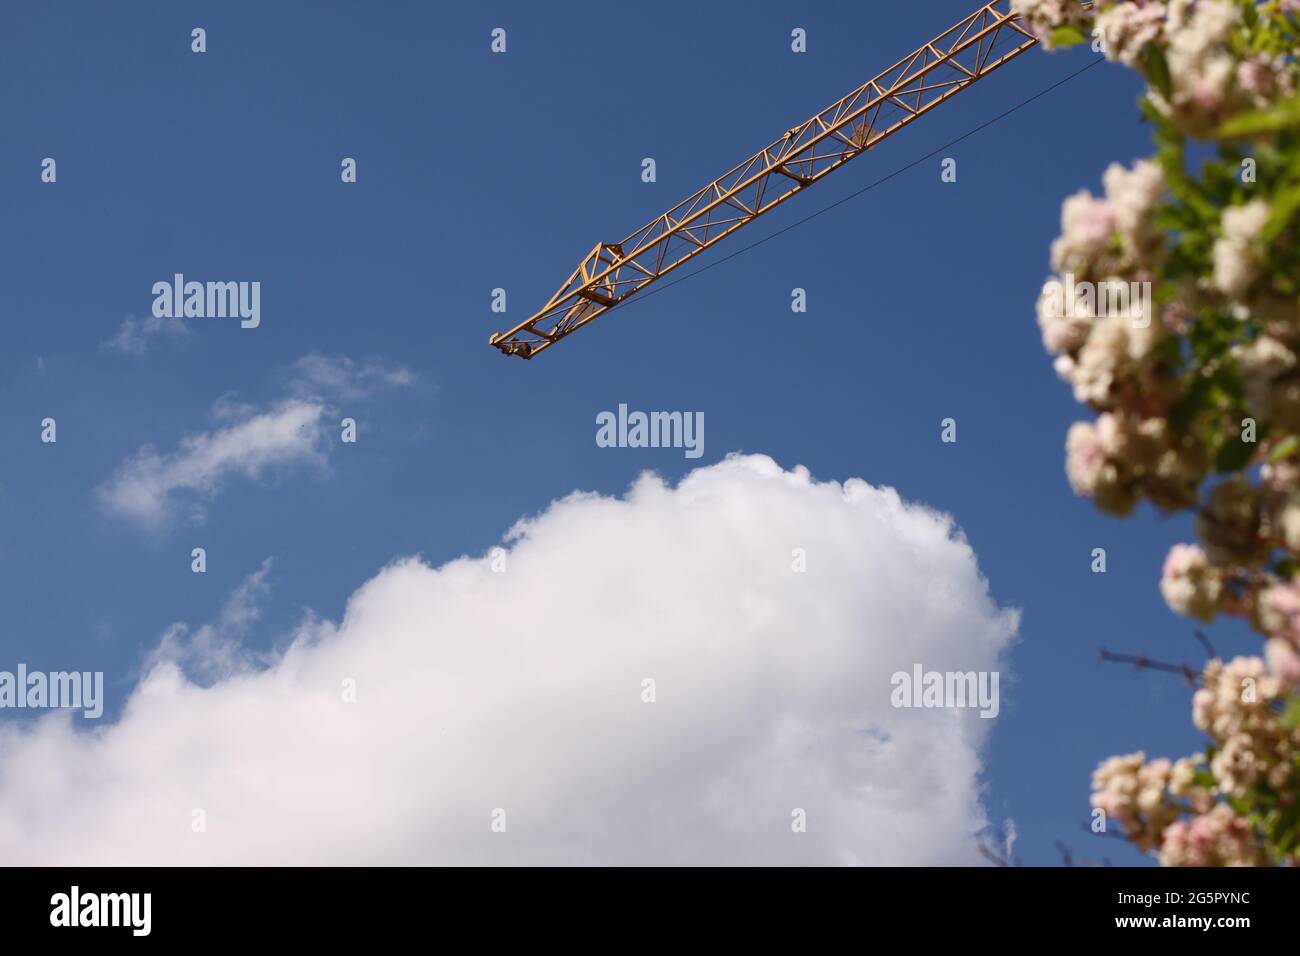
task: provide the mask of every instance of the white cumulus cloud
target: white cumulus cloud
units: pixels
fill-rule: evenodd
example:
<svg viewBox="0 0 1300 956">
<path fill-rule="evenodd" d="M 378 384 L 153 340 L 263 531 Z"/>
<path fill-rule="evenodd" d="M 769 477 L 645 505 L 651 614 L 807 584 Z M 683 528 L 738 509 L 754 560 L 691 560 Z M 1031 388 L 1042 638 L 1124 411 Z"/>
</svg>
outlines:
<svg viewBox="0 0 1300 956">
<path fill-rule="evenodd" d="M 825 863 L 902 864 L 979 863 L 975 834 L 988 824 L 981 802 L 981 748 L 992 724 L 972 711 L 891 707 L 891 675 L 919 663 L 932 670 L 998 670 L 1017 627 L 1017 614 L 994 604 L 971 549 L 948 518 L 860 480 L 818 483 L 802 467 L 786 472 L 765 456 L 736 457 L 691 473 L 675 487 L 646 474 L 621 499 L 574 493 L 512 529 L 504 555 L 462 558 L 434 568 L 413 557 L 388 565 L 354 593 L 339 624 L 309 620 L 269 663 L 242 663 L 212 634 L 199 643 L 219 648 L 221 677 L 199 681 L 179 653 L 158 654 L 114 723 L 89 731 L 64 713 L 0 729 L 0 857 L 12 864 Z M 227 611 L 240 628 L 257 617 L 244 603 L 263 588 L 264 566 Z M 807 571 L 791 570 L 796 547 L 806 553 Z M 791 829 L 794 810 L 806 813 L 806 833 Z M 505 832 L 492 831 L 495 811 L 504 811 Z M 654 680 L 655 701 L 644 702 L 645 680 Z"/>
</svg>

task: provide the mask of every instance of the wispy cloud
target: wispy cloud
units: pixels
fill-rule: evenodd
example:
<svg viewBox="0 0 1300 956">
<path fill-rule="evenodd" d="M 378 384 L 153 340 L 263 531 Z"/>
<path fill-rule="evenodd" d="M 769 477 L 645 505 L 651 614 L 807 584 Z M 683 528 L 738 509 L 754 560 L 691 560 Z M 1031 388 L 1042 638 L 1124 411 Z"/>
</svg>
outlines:
<svg viewBox="0 0 1300 956">
<path fill-rule="evenodd" d="M 297 360 L 290 368 L 289 392 L 300 397 L 325 397 L 345 401 L 366 399 L 381 391 L 408 387 L 415 383 L 417 376 L 408 368 L 397 366 L 372 358 L 359 363 L 345 356 L 328 356 L 312 353 Z"/>
<path fill-rule="evenodd" d="M 327 453 L 322 426 L 324 405 L 290 399 L 228 427 L 184 437 L 175 451 L 160 454 L 153 446 L 145 446 L 120 466 L 112 478 L 100 491 L 101 502 L 112 513 L 156 525 L 171 511 L 172 497 L 179 492 L 189 491 L 211 499 L 226 478 L 237 475 L 259 479 L 271 470 L 299 465 L 323 465 Z M 201 518 L 202 508 L 196 505 L 194 515 Z"/>
<path fill-rule="evenodd" d="M 181 318 L 161 318 L 151 315 L 142 319 L 129 316 L 125 318 L 113 337 L 101 343 L 102 347 L 108 350 L 141 357 L 147 352 L 151 340 L 160 337 L 170 338 L 175 341 L 181 341 L 193 334 Z"/>
<path fill-rule="evenodd" d="M 189 501 L 191 519 L 203 520 L 205 503 L 217 495 L 228 478 L 262 479 L 296 469 L 324 469 L 334 438 L 325 423 L 336 413 L 334 401 L 363 401 L 382 389 L 405 387 L 417 379 L 409 370 L 372 360 L 360 365 L 347 358 L 310 355 L 294 363 L 285 396 L 265 406 L 241 401 L 231 394 L 217 398 L 209 414 L 218 427 L 184 436 L 175 450 L 163 453 L 148 444 L 124 461 L 99 491 L 100 504 L 110 513 L 155 526 L 171 516 L 181 499 Z"/>
</svg>

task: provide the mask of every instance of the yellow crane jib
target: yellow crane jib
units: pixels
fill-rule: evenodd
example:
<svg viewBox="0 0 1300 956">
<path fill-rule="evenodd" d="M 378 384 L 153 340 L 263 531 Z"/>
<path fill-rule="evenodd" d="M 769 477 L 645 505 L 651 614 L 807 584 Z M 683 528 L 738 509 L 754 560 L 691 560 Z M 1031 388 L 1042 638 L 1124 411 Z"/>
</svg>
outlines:
<svg viewBox="0 0 1300 956">
<path fill-rule="evenodd" d="M 862 85 L 618 243 L 598 243 L 541 309 L 511 330 L 493 334 L 488 341 L 504 354 L 530 359 L 836 169 L 1035 44 L 1037 39 L 1010 8 L 1010 0 L 993 0 Z"/>
</svg>

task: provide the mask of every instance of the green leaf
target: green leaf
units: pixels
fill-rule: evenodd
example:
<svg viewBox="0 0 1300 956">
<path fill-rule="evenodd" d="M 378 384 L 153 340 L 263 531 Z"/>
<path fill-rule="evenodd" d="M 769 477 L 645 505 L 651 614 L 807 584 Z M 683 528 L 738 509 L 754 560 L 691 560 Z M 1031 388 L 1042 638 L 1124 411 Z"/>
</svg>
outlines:
<svg viewBox="0 0 1300 956">
<path fill-rule="evenodd" d="M 1178 295 L 1181 290 L 1177 283 L 1169 281 L 1163 281 L 1157 285 L 1153 291 L 1153 300 L 1158 304 L 1164 305 L 1174 300 Z"/>
<path fill-rule="evenodd" d="M 1289 457 L 1297 451 L 1300 447 L 1300 438 L 1294 435 L 1290 435 L 1277 444 L 1269 454 L 1268 459 L 1270 463 L 1277 463 Z"/>
<path fill-rule="evenodd" d="M 1186 389 L 1184 395 L 1169 413 L 1169 422 L 1177 428 L 1186 430 L 1210 405 L 1213 383 L 1209 378 L 1197 375 Z"/>
<path fill-rule="evenodd" d="M 1159 110 L 1148 96 L 1144 95 L 1138 99 L 1139 111 L 1144 118 L 1155 126 L 1158 131 L 1174 136 L 1178 135 L 1177 129 L 1170 118 L 1163 114 Z"/>
<path fill-rule="evenodd" d="M 1285 706 L 1281 719 L 1281 721 L 1286 728 L 1293 730 L 1300 726 L 1300 697 L 1294 697 L 1289 698 Z M 1296 802 L 1300 805 L 1300 800 Z"/>
<path fill-rule="evenodd" d="M 1295 845 L 1300 834 L 1297 829 L 1300 825 L 1300 801 L 1293 801 L 1278 812 L 1271 830 L 1276 848 L 1284 853 L 1289 852 Z"/>
<path fill-rule="evenodd" d="M 1216 471 L 1222 473 L 1239 471 L 1247 465 L 1258 447 L 1255 443 L 1243 441 L 1236 437 L 1225 440 L 1216 457 Z"/>
<path fill-rule="evenodd" d="M 1081 44 L 1086 40 L 1086 35 L 1076 26 L 1061 26 L 1054 29 L 1050 35 L 1050 43 L 1054 48 L 1065 49 Z"/>
<path fill-rule="evenodd" d="M 1263 237 L 1266 242 L 1271 242 L 1289 225 L 1291 220 L 1300 210 L 1300 185 L 1291 185 L 1275 198 L 1271 210 L 1269 219 L 1264 228 Z"/>
<path fill-rule="evenodd" d="M 1171 97 L 1172 81 L 1169 67 L 1163 52 L 1160 47 L 1153 43 L 1147 45 L 1143 53 L 1144 65 L 1144 72 L 1149 82 L 1167 102 Z"/>
<path fill-rule="evenodd" d="M 1300 125 L 1300 96 L 1296 96 L 1270 107 L 1239 114 L 1220 126 L 1216 134 L 1217 138 L 1230 138 L 1255 135 L 1261 133 L 1273 132 Z"/>
</svg>

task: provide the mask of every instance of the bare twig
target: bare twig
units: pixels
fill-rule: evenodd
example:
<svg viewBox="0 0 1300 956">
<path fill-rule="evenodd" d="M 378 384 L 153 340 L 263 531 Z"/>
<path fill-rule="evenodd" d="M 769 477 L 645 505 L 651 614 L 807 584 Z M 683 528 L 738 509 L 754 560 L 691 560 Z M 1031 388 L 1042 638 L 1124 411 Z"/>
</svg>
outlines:
<svg viewBox="0 0 1300 956">
<path fill-rule="evenodd" d="M 1133 655 L 1112 653 L 1103 648 L 1100 652 L 1100 659 L 1104 662 L 1110 662 L 1132 664 L 1136 670 L 1150 669 L 1179 675 L 1183 677 L 1190 687 L 1196 687 L 1199 683 L 1200 678 L 1198 673 L 1185 663 L 1173 664 L 1151 658 L 1144 654 Z"/>
<path fill-rule="evenodd" d="M 981 854 L 995 865 L 1004 867 L 1021 866 L 1020 859 L 1009 857 L 1003 849 L 990 847 L 983 838 L 977 838 L 977 846 Z"/>
</svg>

